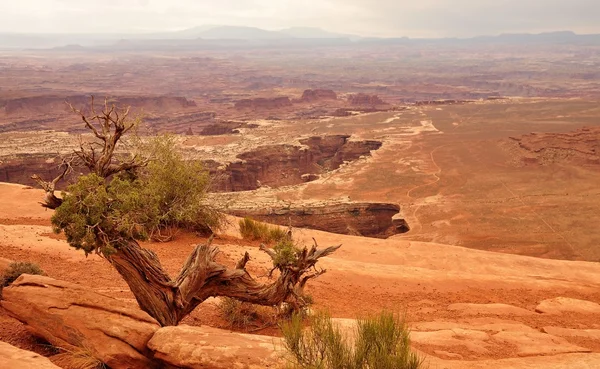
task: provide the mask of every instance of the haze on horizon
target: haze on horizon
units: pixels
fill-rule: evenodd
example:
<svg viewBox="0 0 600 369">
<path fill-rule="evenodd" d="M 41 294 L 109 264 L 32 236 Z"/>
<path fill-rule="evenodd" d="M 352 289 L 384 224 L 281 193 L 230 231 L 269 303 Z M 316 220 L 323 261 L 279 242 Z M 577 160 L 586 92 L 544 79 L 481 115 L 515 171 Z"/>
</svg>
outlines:
<svg viewBox="0 0 600 369">
<path fill-rule="evenodd" d="M 7 33 L 137 33 L 175 31 L 208 24 L 217 25 L 252 26 L 271 30 L 292 27 L 318 27 L 334 32 L 383 37 L 468 37 L 480 35 L 493 35 L 502 33 L 541 32 L 569 30 L 579 33 L 600 33 L 600 1 L 596 0 L 420 0 L 416 2 L 411 0 L 223 0 L 217 2 L 195 0 L 0 0 L 0 32 Z"/>
</svg>

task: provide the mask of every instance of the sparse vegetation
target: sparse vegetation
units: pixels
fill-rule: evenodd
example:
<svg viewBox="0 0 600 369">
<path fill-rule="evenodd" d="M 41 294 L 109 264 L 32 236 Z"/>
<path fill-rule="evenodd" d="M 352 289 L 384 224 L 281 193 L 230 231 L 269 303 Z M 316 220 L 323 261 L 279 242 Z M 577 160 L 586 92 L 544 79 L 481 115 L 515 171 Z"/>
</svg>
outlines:
<svg viewBox="0 0 600 369">
<path fill-rule="evenodd" d="M 258 240 L 266 243 L 275 242 L 287 238 L 287 232 L 284 230 L 276 226 L 272 226 L 261 222 L 256 221 L 249 217 L 245 217 L 239 221 L 239 228 L 243 239 L 250 240 Z"/>
<path fill-rule="evenodd" d="M 281 268 L 286 266 L 291 265 L 298 259 L 298 254 L 301 250 L 295 245 L 292 239 L 286 237 L 279 240 L 273 248 L 273 250 L 275 253 L 275 258 L 273 258 L 273 266 L 276 268 Z"/>
<path fill-rule="evenodd" d="M 320 250 L 315 246 L 297 252 L 292 264 L 285 262 L 275 262 L 280 275 L 266 285 L 254 279 L 244 267 L 251 257 L 246 252 L 233 269 L 215 261 L 219 249 L 212 245 L 212 235 L 206 243 L 196 245 L 186 260 L 178 275 L 173 277 L 168 274 L 153 251 L 141 247 L 138 241 L 150 238 L 168 240 L 170 229 L 184 228 L 212 232 L 219 228 L 221 215 L 203 201 L 210 181 L 207 173 L 197 164 L 185 161 L 177 151 L 174 137 L 165 136 L 152 140 L 149 144 L 139 143 L 128 153 L 120 153 L 124 135 L 137 127 L 139 120 L 128 118 L 129 108 L 121 109 L 105 101 L 102 112 L 96 113 L 93 97 L 87 114 L 70 106 L 78 114 L 94 137 L 93 141 L 83 141 L 72 157 L 63 158 L 62 173 L 51 181 L 45 181 L 38 176 L 32 176 L 47 194 L 42 206 L 56 211 L 51 220 L 55 231 L 65 233 L 69 245 L 87 253 L 95 253 L 105 258 L 128 284 L 140 307 L 163 326 L 176 325 L 208 297 L 227 297 L 264 306 L 279 306 L 285 302 L 297 310 L 306 304 L 300 297 L 307 281 L 324 273 L 315 268 L 318 259 L 334 252 L 341 246 L 332 246 Z M 78 177 L 59 198 L 55 194 L 55 187 L 71 170 L 73 165 L 88 168 L 89 174 Z M 286 232 L 268 229 L 267 238 L 279 240 Z M 265 247 L 260 248 L 274 260 L 280 254 Z"/>
<path fill-rule="evenodd" d="M 275 311 L 272 307 L 259 306 L 251 303 L 239 301 L 235 299 L 225 297 L 221 299 L 218 306 L 222 317 L 226 320 L 231 328 L 236 328 L 248 331 L 249 330 L 254 330 L 273 325 L 276 320 Z"/>
<path fill-rule="evenodd" d="M 64 369 L 105 369 L 108 367 L 103 362 L 96 358 L 93 352 L 89 348 L 83 347 L 77 347 L 72 350 L 60 349 L 62 352 L 52 357 L 52 362 Z"/>
<path fill-rule="evenodd" d="M 283 335 L 285 348 L 290 355 L 292 368 L 297 369 L 417 369 L 423 367 L 424 361 L 410 349 L 409 331 L 404 321 L 394 314 L 384 312 L 371 318 L 357 320 L 357 330 L 348 335 L 343 333 L 340 328 L 336 326 L 329 315 L 320 313 L 310 319 L 310 327 L 305 329 L 301 315 L 295 313 L 289 321 L 284 322 L 280 325 Z"/>
<path fill-rule="evenodd" d="M 20 275 L 24 274 L 41 275 L 45 275 L 45 273 L 40 266 L 34 263 L 28 262 L 12 262 L 7 269 L 0 278 L 0 294 L 2 288 L 7 286 L 17 279 Z"/>
</svg>

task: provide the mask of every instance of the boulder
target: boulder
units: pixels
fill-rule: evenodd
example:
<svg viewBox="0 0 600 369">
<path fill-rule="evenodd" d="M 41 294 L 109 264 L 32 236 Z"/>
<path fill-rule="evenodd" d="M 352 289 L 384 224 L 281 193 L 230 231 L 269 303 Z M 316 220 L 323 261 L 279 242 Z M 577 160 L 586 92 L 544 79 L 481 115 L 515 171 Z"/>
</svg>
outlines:
<svg viewBox="0 0 600 369">
<path fill-rule="evenodd" d="M 12 316 L 25 324 L 32 333 L 41 337 L 55 346 L 71 351 L 81 348 L 91 352 L 95 357 L 114 369 L 125 368 L 152 368 L 153 364 L 145 355 L 147 351 L 146 344 L 159 327 L 156 321 L 136 306 L 93 291 L 87 287 L 42 276 L 24 274 L 3 290 L 2 306 Z"/>
<path fill-rule="evenodd" d="M 272 337 L 237 333 L 205 326 L 195 327 L 184 325 L 169 327 L 164 327 L 158 330 L 148 343 L 148 347 L 153 351 L 155 359 L 160 360 L 166 364 L 182 368 L 234 369 L 239 368 L 249 369 L 278 368 L 282 363 L 283 354 L 281 339 Z"/>
<path fill-rule="evenodd" d="M 0 368 L 7 369 L 21 369 L 25 368 L 48 369 L 61 369 L 52 363 L 49 359 L 30 351 L 21 349 L 4 342 L 0 341 Z"/>
<path fill-rule="evenodd" d="M 558 297 L 553 299 L 544 300 L 537 306 L 535 310 L 540 313 L 553 314 L 560 314 L 565 312 L 587 314 L 600 314 L 600 304 L 589 301 L 562 297 Z"/>
</svg>

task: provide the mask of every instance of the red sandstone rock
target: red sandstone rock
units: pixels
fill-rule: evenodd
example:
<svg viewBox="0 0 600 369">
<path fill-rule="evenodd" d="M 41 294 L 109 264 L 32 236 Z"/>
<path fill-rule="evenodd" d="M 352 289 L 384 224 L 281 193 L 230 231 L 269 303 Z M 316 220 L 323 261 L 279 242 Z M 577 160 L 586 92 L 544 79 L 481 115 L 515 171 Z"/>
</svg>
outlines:
<svg viewBox="0 0 600 369">
<path fill-rule="evenodd" d="M 367 105 L 369 106 L 378 105 L 382 105 L 387 104 L 376 95 L 368 95 L 363 93 L 359 93 L 355 95 L 350 95 L 348 98 L 348 102 L 352 105 L 363 106 Z"/>
<path fill-rule="evenodd" d="M 57 280 L 47 277 L 24 274 L 3 290 L 3 299 L 0 304 L 9 314 L 26 325 L 30 331 L 46 340 L 55 346 L 72 351 L 81 346 L 92 352 L 95 357 L 114 369 L 154 368 L 154 364 L 143 354 L 147 351 L 146 344 L 159 327 L 157 322 L 134 305 L 94 292 L 88 287 Z"/>
<path fill-rule="evenodd" d="M 55 365 L 48 359 L 36 353 L 18 348 L 7 343 L 0 341 L 0 368 L 7 369 L 25 369 L 29 368 L 34 369 L 61 369 Z"/>
<path fill-rule="evenodd" d="M 264 185 L 274 187 L 297 184 L 305 182 L 306 178 L 305 174 L 312 174 L 316 175 L 339 168 L 341 164 L 358 159 L 362 156 L 370 155 L 371 151 L 381 148 L 381 141 L 348 141 L 349 135 L 332 135 L 323 137 L 317 136 L 299 141 L 305 147 L 289 145 L 275 145 L 263 146 L 251 151 L 238 155 L 239 161 L 228 164 L 224 170 L 217 172 L 213 170 L 213 174 L 223 174 L 215 177 L 221 180 L 214 184 L 214 188 L 220 191 L 235 191 L 252 190 Z M 215 167 L 209 164 L 207 168 Z"/>
<path fill-rule="evenodd" d="M 323 204 L 271 207 L 266 207 L 239 209 L 231 209 L 227 212 L 237 216 L 248 216 L 266 222 L 285 226 L 290 225 L 301 228 L 308 228 L 341 234 L 360 235 L 370 237 L 385 238 L 408 231 L 408 225 L 401 219 L 391 219 L 400 212 L 400 208 L 397 204 L 375 203 L 340 203 L 338 204 Z"/>
<path fill-rule="evenodd" d="M 205 326 L 195 327 L 183 325 L 160 328 L 148 343 L 148 347 L 154 352 L 154 358 L 177 367 L 195 369 L 225 369 L 238 368 L 251 369 L 278 368 L 284 363 L 283 354 L 280 350 L 283 346 L 279 338 L 264 336 L 236 333 Z"/>
<path fill-rule="evenodd" d="M 337 95 L 333 90 L 323 89 L 317 89 L 313 90 L 309 89 L 304 91 L 300 101 L 305 102 L 314 102 L 322 100 L 337 100 Z"/>
</svg>

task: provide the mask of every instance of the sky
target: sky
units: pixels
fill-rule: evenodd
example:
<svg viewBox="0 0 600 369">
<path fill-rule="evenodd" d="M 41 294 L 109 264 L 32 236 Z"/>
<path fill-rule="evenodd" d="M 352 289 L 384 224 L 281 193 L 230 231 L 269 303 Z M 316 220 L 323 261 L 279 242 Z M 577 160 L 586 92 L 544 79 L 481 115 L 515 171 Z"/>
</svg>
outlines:
<svg viewBox="0 0 600 369">
<path fill-rule="evenodd" d="M 600 0 L 208 0 L 0 0 L 0 32 L 23 33 L 135 33 L 179 30 L 204 25 L 225 25 L 250 26 L 273 30 L 291 27 L 319 27 L 330 31 L 368 36 L 395 37 L 465 37 L 506 33 L 570 30 L 580 33 L 600 33 Z"/>
</svg>

